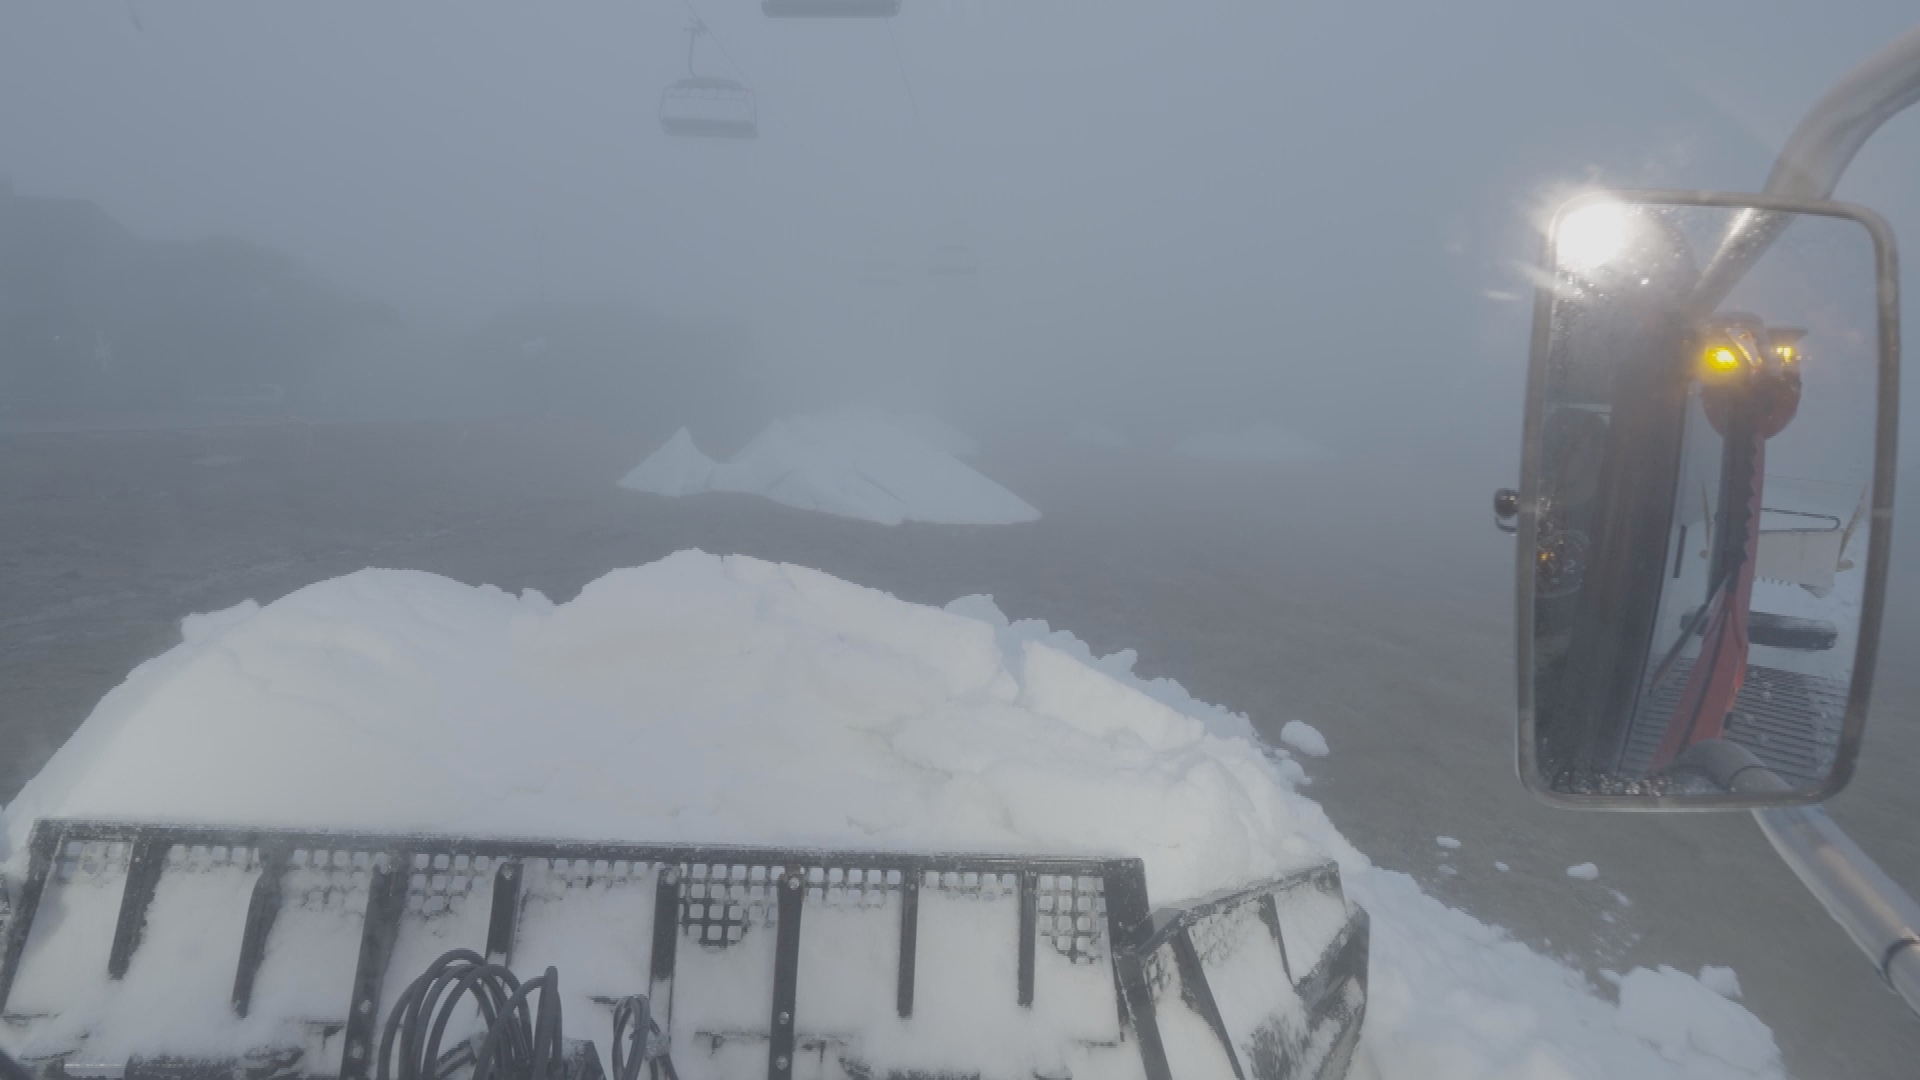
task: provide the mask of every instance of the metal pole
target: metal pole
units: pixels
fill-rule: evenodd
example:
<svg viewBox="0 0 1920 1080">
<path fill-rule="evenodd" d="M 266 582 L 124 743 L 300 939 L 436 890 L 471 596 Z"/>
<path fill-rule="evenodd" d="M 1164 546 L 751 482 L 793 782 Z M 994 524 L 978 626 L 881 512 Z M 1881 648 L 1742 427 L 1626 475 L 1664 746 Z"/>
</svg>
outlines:
<svg viewBox="0 0 1920 1080">
<path fill-rule="evenodd" d="M 1869 958 L 1894 991 L 1914 1010 L 1920 1013 L 1920 906 L 1817 806 L 1756 809 L 1754 816 L 1779 855 Z M 1814 105 L 1782 150 L 1767 183 L 1766 193 L 1827 199 L 1862 145 L 1889 119 L 1920 99 L 1920 27 L 1915 27 L 1855 68 Z M 1786 225 L 1791 216 L 1746 210 L 1706 270 L 1696 293 L 1696 309 L 1709 311 L 1716 307 Z M 1740 778 L 1749 781 L 1779 781 L 1769 773 L 1748 769 Z"/>
<path fill-rule="evenodd" d="M 1890 986 L 1915 1012 L 1920 1013 L 1920 905 L 1887 875 L 1818 806 L 1759 809 L 1753 813 L 1777 852 L 1871 961 Z"/>
<path fill-rule="evenodd" d="M 1779 155 L 1765 188 L 1767 194 L 1819 199 L 1828 198 L 1860 148 L 1886 121 L 1920 99 L 1920 27 L 1914 27 L 1852 70 L 1818 101 L 1800 123 Z M 1749 209 L 1739 214 L 1696 287 L 1695 308 L 1704 315 L 1716 309 L 1746 272 L 1792 220 L 1792 215 Z"/>
<path fill-rule="evenodd" d="M 1788 866 L 1875 966 L 1877 971 L 1914 1011 L 1920 1014 L 1920 904 L 1898 885 L 1817 806 L 1764 808 L 1752 811 L 1763 832 Z M 1676 763 L 1675 770 L 1697 773 L 1724 791 L 1757 795 L 1791 795 L 1794 789 L 1743 746 L 1718 737 L 1691 746 Z"/>
</svg>

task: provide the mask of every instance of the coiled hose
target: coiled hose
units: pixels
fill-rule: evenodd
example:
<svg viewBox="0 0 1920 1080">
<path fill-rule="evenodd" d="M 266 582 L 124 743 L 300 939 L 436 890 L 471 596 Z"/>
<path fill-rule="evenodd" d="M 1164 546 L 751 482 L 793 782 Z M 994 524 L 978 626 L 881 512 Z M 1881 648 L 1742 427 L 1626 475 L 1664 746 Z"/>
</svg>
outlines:
<svg viewBox="0 0 1920 1080">
<path fill-rule="evenodd" d="M 568 1080 L 557 969 L 549 966 L 542 975 L 521 984 L 512 971 L 470 950 L 456 949 L 441 956 L 400 995 L 390 1011 L 381 1039 L 376 1080 L 447 1080 L 458 1070 L 471 1064 L 470 1080 Z M 613 1080 L 637 1080 L 648 1065 L 653 1080 L 678 1080 L 671 1062 L 653 1043 L 660 1032 L 644 995 L 622 999 L 614 1009 Z M 471 995 L 485 1027 L 484 1034 L 465 1039 L 443 1054 L 442 1045 L 449 1024 L 466 996 Z"/>
</svg>

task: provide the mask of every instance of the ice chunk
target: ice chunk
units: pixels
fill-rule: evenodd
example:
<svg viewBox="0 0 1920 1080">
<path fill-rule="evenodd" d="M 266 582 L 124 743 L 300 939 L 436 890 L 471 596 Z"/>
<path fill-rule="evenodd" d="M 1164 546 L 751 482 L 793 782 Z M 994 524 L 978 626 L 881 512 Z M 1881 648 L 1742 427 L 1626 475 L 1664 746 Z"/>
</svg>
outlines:
<svg viewBox="0 0 1920 1080">
<path fill-rule="evenodd" d="M 710 491 L 715 463 L 697 448 L 689 431 L 683 427 L 665 444 L 619 480 L 619 486 L 633 490 L 657 495 L 678 496 Z"/>
<path fill-rule="evenodd" d="M 1733 968 L 1713 965 L 1704 965 L 1697 976 L 1701 984 L 1721 996 L 1730 1000 L 1739 1000 L 1742 996 L 1742 991 L 1737 974 Z"/>
<path fill-rule="evenodd" d="M 1593 862 L 1585 862 L 1568 867 L 1565 872 L 1568 877 L 1576 880 L 1589 881 L 1597 879 L 1599 875 L 1599 870 Z"/>
<path fill-rule="evenodd" d="M 1449 850 L 1457 850 L 1462 846 L 1459 840 L 1450 836 L 1442 836 L 1435 837 L 1435 842 L 1439 847 Z"/>
<path fill-rule="evenodd" d="M 1330 749 L 1323 735 L 1313 726 L 1297 720 L 1291 720 L 1284 725 L 1280 733 L 1281 740 L 1295 749 L 1310 756 L 1323 757 L 1330 753 Z"/>
<path fill-rule="evenodd" d="M 621 486 L 653 494 L 684 495 L 721 491 L 763 496 L 786 505 L 891 525 L 911 520 L 942 524 L 1010 524 L 1037 519 L 1037 509 L 958 459 L 951 447 L 966 451 L 972 440 L 925 417 L 919 420 L 922 430 L 881 415 L 851 411 L 801 416 L 773 422 L 728 463 L 715 463 L 699 452 L 684 429 L 620 481 Z"/>
</svg>

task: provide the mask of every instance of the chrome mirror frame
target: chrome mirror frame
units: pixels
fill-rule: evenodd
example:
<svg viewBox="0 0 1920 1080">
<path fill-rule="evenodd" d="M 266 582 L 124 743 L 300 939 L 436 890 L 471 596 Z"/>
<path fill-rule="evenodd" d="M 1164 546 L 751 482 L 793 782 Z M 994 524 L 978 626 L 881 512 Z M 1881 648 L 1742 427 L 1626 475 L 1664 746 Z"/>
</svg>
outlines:
<svg viewBox="0 0 1920 1080">
<path fill-rule="evenodd" d="M 1882 217 L 1863 207 L 1823 200 L 1727 192 L 1612 189 L 1587 192 L 1560 205 L 1543 236 L 1542 271 L 1546 276 L 1536 287 L 1523 434 L 1521 486 L 1517 505 L 1516 610 L 1518 706 L 1517 770 L 1524 788 L 1548 803 L 1574 809 L 1629 811 L 1732 810 L 1817 803 L 1838 793 L 1850 782 L 1864 733 L 1878 648 L 1891 536 L 1899 405 L 1899 321 L 1898 256 L 1892 231 Z M 1619 203 L 1766 211 L 1850 220 L 1863 226 L 1874 245 L 1877 288 L 1878 369 L 1873 470 L 1873 487 L 1857 649 L 1835 765 L 1820 787 L 1778 794 L 1754 792 L 1717 794 L 1620 796 L 1567 793 L 1547 786 L 1539 775 L 1534 690 L 1535 561 L 1548 353 L 1557 256 L 1554 239 L 1565 216 L 1601 200 Z"/>
</svg>

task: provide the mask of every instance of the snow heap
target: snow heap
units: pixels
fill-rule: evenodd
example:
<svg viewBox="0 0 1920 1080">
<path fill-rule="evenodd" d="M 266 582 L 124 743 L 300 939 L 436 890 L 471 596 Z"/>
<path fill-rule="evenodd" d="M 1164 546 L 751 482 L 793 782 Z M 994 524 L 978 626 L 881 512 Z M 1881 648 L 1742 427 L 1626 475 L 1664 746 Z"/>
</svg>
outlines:
<svg viewBox="0 0 1920 1080">
<path fill-rule="evenodd" d="M 786 505 L 891 525 L 910 520 L 942 524 L 1009 524 L 1034 520 L 1040 514 L 1023 500 L 958 459 L 977 449 L 969 438 L 934 418 L 919 415 L 897 418 L 854 412 L 803 415 L 773 422 L 729 463 L 717 463 L 699 451 L 685 428 L 620 480 L 620 487 L 670 497 L 718 490 L 760 495 Z"/>
<path fill-rule="evenodd" d="M 938 450 L 963 458 L 978 456 L 981 448 L 979 442 L 937 415 L 923 412 L 901 414 L 898 419 L 899 425 L 910 434 Z"/>
<path fill-rule="evenodd" d="M 1373 867 L 1296 788 L 1305 775 L 1285 750 L 1259 746 L 1247 717 L 1196 701 L 1174 682 L 1136 677 L 1131 651 L 1096 658 L 1081 641 L 1036 621 L 1010 622 L 984 596 L 926 608 L 798 567 L 686 551 L 645 567 L 610 572 L 565 605 L 412 571 L 368 570 L 305 588 L 278 601 L 185 620 L 182 644 L 134 670 L 0 816 L 0 867 L 19 875 L 32 822 L 42 815 L 609 839 L 1140 855 L 1158 905 L 1335 857 L 1351 896 L 1372 913 L 1371 997 L 1356 1077 L 1556 1079 L 1781 1077 L 1769 1029 L 1723 993 L 1728 979 L 1640 969 L 1621 977 L 1616 1005 L 1571 968 L 1424 894 L 1409 876 Z"/>
<path fill-rule="evenodd" d="M 1261 424 L 1230 433 L 1204 433 L 1192 435 L 1175 444 L 1174 453 L 1178 456 L 1196 460 L 1264 464 L 1301 463 L 1328 459 L 1332 456 L 1326 448 L 1314 440 L 1271 424 Z"/>
</svg>

